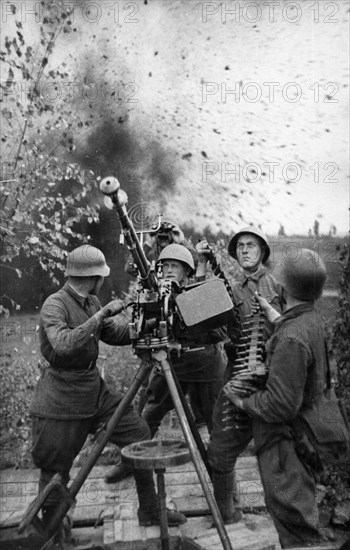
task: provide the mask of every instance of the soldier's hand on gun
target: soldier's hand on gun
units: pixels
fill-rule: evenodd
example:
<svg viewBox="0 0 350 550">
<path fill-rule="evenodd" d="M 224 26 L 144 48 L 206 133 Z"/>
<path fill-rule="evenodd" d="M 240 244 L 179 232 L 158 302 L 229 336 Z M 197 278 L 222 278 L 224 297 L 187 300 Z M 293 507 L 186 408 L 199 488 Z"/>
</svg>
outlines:
<svg viewBox="0 0 350 550">
<path fill-rule="evenodd" d="M 208 261 L 208 257 L 211 252 L 211 249 L 206 239 L 204 238 L 197 243 L 196 247 L 196 251 L 198 255 L 198 262 L 201 263 L 205 263 Z"/>
<path fill-rule="evenodd" d="M 101 312 L 103 318 L 110 317 L 114 316 L 122 312 L 127 306 L 122 301 L 118 299 L 114 299 L 104 306 L 100 311 L 100 314 Z"/>
<path fill-rule="evenodd" d="M 225 395 L 237 408 L 242 409 L 243 406 L 242 402 L 242 398 L 238 396 L 236 391 L 231 388 L 229 383 L 226 383 L 224 387 L 224 391 Z"/>
<path fill-rule="evenodd" d="M 255 292 L 254 294 L 257 301 L 258 301 L 261 308 L 265 314 L 268 320 L 271 322 L 275 321 L 279 316 L 280 318 L 280 313 L 272 307 L 270 303 L 268 302 L 266 298 L 262 297 L 258 292 Z"/>
<path fill-rule="evenodd" d="M 173 224 L 172 230 L 172 234 L 173 242 L 178 244 L 184 241 L 185 239 L 185 237 L 182 231 L 178 226 L 174 225 Z"/>
</svg>

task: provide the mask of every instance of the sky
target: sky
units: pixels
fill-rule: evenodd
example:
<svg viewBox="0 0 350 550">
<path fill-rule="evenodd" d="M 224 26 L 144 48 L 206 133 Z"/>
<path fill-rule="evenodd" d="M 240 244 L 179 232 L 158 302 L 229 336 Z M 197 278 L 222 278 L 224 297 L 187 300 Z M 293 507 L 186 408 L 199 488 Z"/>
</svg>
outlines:
<svg viewBox="0 0 350 550">
<path fill-rule="evenodd" d="M 318 219 L 321 232 L 327 233 L 333 225 L 341 236 L 349 231 L 349 38 L 349 6 L 347 1 L 257 1 L 199 2 L 192 0 L 136 0 L 132 2 L 100 0 L 96 2 L 71 2 L 73 8 L 72 25 L 76 31 L 58 38 L 48 69 L 65 64 L 70 76 L 61 86 L 62 95 L 71 93 L 79 109 L 91 108 L 103 118 L 102 130 L 109 123 L 132 142 L 133 154 L 124 157 L 117 143 L 114 157 L 117 165 L 132 161 L 138 187 L 136 204 L 130 204 L 134 212 L 146 207 L 152 215 L 160 211 L 180 224 L 191 224 L 201 232 L 206 226 L 229 233 L 246 224 L 260 224 L 268 234 L 275 234 L 282 225 L 287 234 L 307 234 Z M 30 8 L 38 3 L 28 1 L 20 5 L 24 32 L 34 41 L 39 39 L 39 24 Z M 98 145 L 106 137 L 96 131 L 89 143 L 88 156 L 96 152 L 94 168 L 100 177 L 108 176 L 105 166 L 110 166 Z M 10 31 L 14 25 L 7 10 L 2 16 L 3 29 Z M 77 137 L 83 150 L 88 137 Z M 130 189 L 134 183 L 121 179 L 121 184 Z"/>
</svg>

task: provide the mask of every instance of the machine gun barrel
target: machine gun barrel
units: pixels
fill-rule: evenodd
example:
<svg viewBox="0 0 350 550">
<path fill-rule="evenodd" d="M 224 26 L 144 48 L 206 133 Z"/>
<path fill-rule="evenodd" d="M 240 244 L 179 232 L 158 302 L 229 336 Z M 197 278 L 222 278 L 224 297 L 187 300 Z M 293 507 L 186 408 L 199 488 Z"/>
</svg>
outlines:
<svg viewBox="0 0 350 550">
<path fill-rule="evenodd" d="M 158 286 L 156 277 L 153 271 L 151 271 L 150 266 L 133 225 L 133 224 L 128 215 L 126 207 L 128 199 L 127 194 L 120 187 L 119 181 L 114 177 L 105 177 L 100 184 L 100 189 L 105 196 L 110 198 L 114 209 L 116 209 L 126 243 L 132 255 L 134 261 L 137 267 L 144 286 L 150 290 L 157 290 Z"/>
</svg>

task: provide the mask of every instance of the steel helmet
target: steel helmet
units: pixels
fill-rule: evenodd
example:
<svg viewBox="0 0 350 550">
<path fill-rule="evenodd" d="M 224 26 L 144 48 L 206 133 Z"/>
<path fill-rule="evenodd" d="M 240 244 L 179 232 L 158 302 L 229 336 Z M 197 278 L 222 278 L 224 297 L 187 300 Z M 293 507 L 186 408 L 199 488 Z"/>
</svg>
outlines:
<svg viewBox="0 0 350 550">
<path fill-rule="evenodd" d="M 178 244 L 173 243 L 165 247 L 161 252 L 157 261 L 157 265 L 160 261 L 169 260 L 176 260 L 182 262 L 190 268 L 190 272 L 189 275 L 192 275 L 194 273 L 195 269 L 194 261 L 191 252 L 184 245 Z"/>
<path fill-rule="evenodd" d="M 229 243 L 228 247 L 228 251 L 230 256 L 237 260 L 237 256 L 236 252 L 237 242 L 238 238 L 243 234 L 247 234 L 248 233 L 252 234 L 257 237 L 262 241 L 264 252 L 262 259 L 262 263 L 266 263 L 270 255 L 270 250 L 268 242 L 266 237 L 264 233 L 259 229 L 255 227 L 251 226 L 247 226 L 242 229 L 232 237 Z"/>
<path fill-rule="evenodd" d="M 84 245 L 75 249 L 68 254 L 65 276 L 72 276 L 82 277 L 95 276 L 100 276 L 107 277 L 110 273 L 110 269 L 106 263 L 105 256 L 99 249 L 89 245 Z"/>
<path fill-rule="evenodd" d="M 326 267 L 320 256 L 312 250 L 308 249 L 298 249 L 297 252 L 291 253 L 282 258 L 281 262 L 275 269 L 273 274 L 278 282 L 295 298 L 305 301 L 313 301 L 317 299 L 321 296 L 323 287 L 326 280 Z"/>
</svg>

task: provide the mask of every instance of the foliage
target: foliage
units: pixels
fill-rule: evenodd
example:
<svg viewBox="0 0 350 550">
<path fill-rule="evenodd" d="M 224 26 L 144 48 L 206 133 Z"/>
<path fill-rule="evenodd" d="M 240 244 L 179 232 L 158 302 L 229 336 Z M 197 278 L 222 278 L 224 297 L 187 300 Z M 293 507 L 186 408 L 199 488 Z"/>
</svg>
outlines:
<svg viewBox="0 0 350 550">
<path fill-rule="evenodd" d="M 19 353 L 19 349 L 15 348 L 13 353 L 5 352 L 0 363 L 1 391 L 1 402 L 0 406 L 1 422 L 1 468 L 12 467 L 25 467 L 32 466 L 29 453 L 31 435 L 29 409 L 32 398 L 33 392 L 39 372 L 36 366 L 37 358 L 36 352 L 31 350 L 26 344 L 22 347 L 27 349 L 30 354 Z"/>
<path fill-rule="evenodd" d="M 348 246 L 344 245 L 340 252 L 340 261 L 342 268 L 342 274 L 340 282 L 340 287 L 337 318 L 334 325 L 332 339 L 332 350 L 337 363 L 337 378 L 336 389 L 337 393 L 343 400 L 347 407 L 347 414 L 350 419 L 350 255 Z"/>
<path fill-rule="evenodd" d="M 37 258 L 42 271 L 57 284 L 57 274 L 63 270 L 67 247 L 85 240 L 82 223 L 99 222 L 98 208 L 89 204 L 86 198 L 93 187 L 93 171 L 83 171 L 80 166 L 65 160 L 74 149 L 76 136 L 92 124 L 91 119 L 87 121 L 78 116 L 69 95 L 59 102 L 49 93 L 61 88 L 68 76 L 65 62 L 58 68 L 50 68 L 50 59 L 59 36 L 72 32 L 71 11 L 65 7 L 58 13 L 57 4 L 49 4 L 45 11 L 46 15 L 40 25 L 39 43 L 35 43 L 32 34 L 27 38 L 20 19 L 15 19 L 14 37 L 5 36 L 3 48 L 0 53 L 0 60 L 3 75 L 7 66 L 7 80 L 0 85 L 3 106 L 1 111 L 3 130 L 2 144 L 1 207 L 0 233 L 3 263 L 1 267 L 12 272 L 14 276 L 21 278 L 24 272 L 17 267 L 16 258 Z M 14 302 L 13 297 L 1 296 L 0 313 L 9 314 L 9 304 L 18 309 L 19 305 Z M 16 13 L 16 5 L 12 5 L 12 12 Z"/>
<path fill-rule="evenodd" d="M 339 293 L 337 315 L 331 331 L 331 352 L 336 362 L 336 374 L 335 389 L 338 396 L 343 402 L 347 411 L 347 415 L 350 420 L 350 260 L 349 247 L 345 244 L 339 248 L 339 259 L 341 267 L 341 276 L 339 284 Z M 348 464 L 331 468 L 325 472 L 322 478 L 322 483 L 327 487 L 325 504 L 333 508 L 339 503 L 346 500 L 350 502 L 350 476 Z"/>
</svg>

